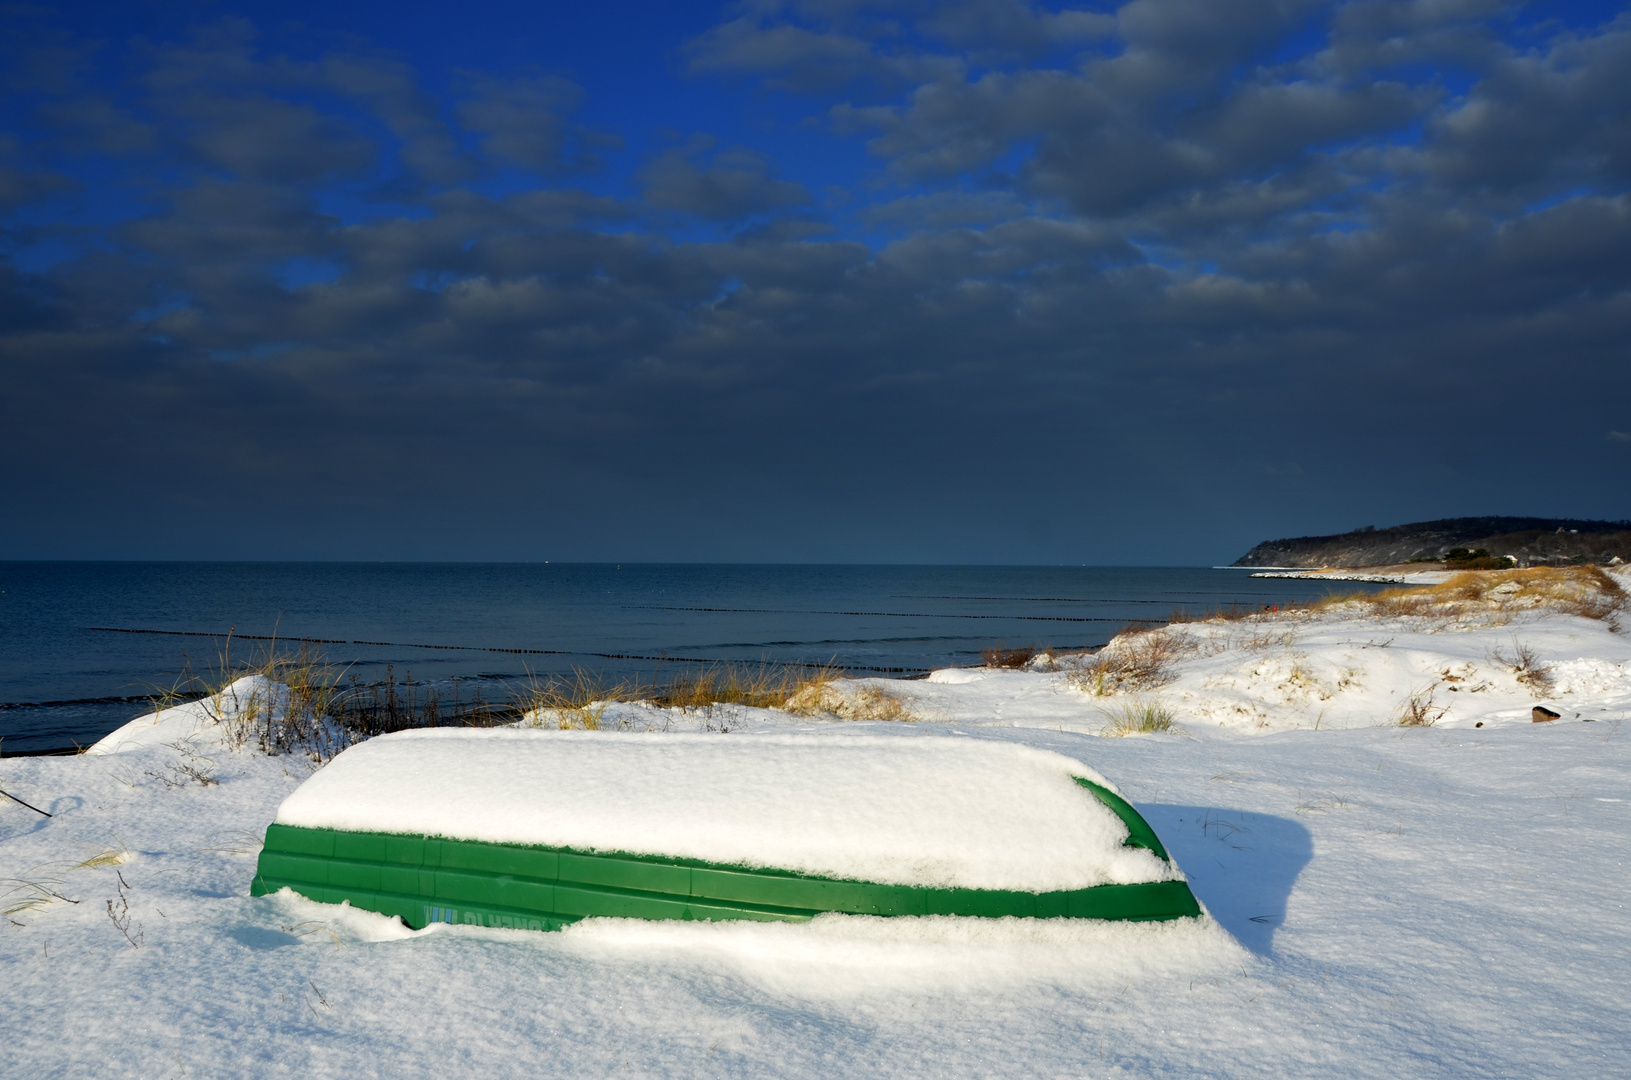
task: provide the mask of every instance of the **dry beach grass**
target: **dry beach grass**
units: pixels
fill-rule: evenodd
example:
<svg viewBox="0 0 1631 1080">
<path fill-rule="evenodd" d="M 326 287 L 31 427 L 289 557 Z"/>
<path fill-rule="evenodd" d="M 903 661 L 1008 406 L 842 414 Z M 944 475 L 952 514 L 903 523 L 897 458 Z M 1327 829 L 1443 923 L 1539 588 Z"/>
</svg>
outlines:
<svg viewBox="0 0 1631 1080">
<path fill-rule="evenodd" d="M 516 707 L 526 725 L 598 730 L 608 708 L 615 703 L 641 703 L 660 708 L 692 710 L 729 706 L 783 710 L 802 716 L 858 720 L 903 721 L 915 718 L 905 697 L 874 682 L 845 679 L 840 669 L 759 662 L 683 666 L 652 682 L 602 680 L 581 669 L 568 676 L 535 681 L 519 696 Z"/>
<path fill-rule="evenodd" d="M 1421 617 L 1433 619 L 1481 619 L 1487 622 L 1531 612 L 1552 612 L 1604 621 L 1616 628 L 1631 598 L 1611 575 L 1596 566 L 1559 568 L 1543 567 L 1510 570 L 1468 571 L 1436 585 L 1395 588 L 1372 594 L 1335 594 L 1309 606 L 1313 611 L 1355 608 L 1376 617 Z"/>
<path fill-rule="evenodd" d="M 478 695 L 468 700 L 449 699 L 388 670 L 384 680 L 362 683 L 305 646 L 292 656 L 269 645 L 255 661 L 243 662 L 230 658 L 230 636 L 214 669 L 203 675 L 190 674 L 152 698 L 154 713 L 202 699 L 206 713 L 224 729 L 229 746 L 237 750 L 252 745 L 269 754 L 302 753 L 321 763 L 358 741 L 389 732 L 439 726 L 490 727 L 505 724 L 598 731 L 607 710 L 616 703 L 637 703 L 663 709 L 695 710 L 729 706 L 783 710 L 805 717 L 865 721 L 909 721 L 916 718 L 906 697 L 872 680 L 850 680 L 838 667 L 749 662 L 675 665 L 648 680 L 611 679 L 579 667 L 566 674 L 530 678 L 503 704 L 488 703 Z M 245 676 L 260 676 L 258 681 L 243 683 Z"/>
<path fill-rule="evenodd" d="M 1141 692 L 1157 688 L 1169 680 L 1172 663 L 1196 647 L 1189 638 L 1169 632 L 1166 628 L 1129 630 L 1118 635 L 1099 652 L 1077 660 L 1068 670 L 1067 678 L 1076 687 L 1097 697 L 1130 692 Z"/>
<path fill-rule="evenodd" d="M 1138 734 L 1149 734 L 1170 731 L 1176 718 L 1174 712 L 1157 700 L 1144 698 L 1133 698 L 1102 709 L 1109 722 L 1101 734 L 1113 737 L 1120 737 Z"/>
</svg>

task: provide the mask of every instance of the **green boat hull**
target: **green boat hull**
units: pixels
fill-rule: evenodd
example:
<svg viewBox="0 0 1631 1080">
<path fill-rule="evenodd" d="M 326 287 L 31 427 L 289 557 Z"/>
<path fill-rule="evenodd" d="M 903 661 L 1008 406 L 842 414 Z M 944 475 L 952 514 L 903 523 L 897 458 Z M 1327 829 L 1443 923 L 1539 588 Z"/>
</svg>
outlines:
<svg viewBox="0 0 1631 1080">
<path fill-rule="evenodd" d="M 340 903 L 396 916 L 415 930 L 436 922 L 550 931 L 587 917 L 701 920 L 805 921 L 825 911 L 878 916 L 938 915 L 1155 921 L 1198 916 L 1201 909 L 1184 881 L 1169 881 L 1047 892 L 930 888 L 831 879 L 775 870 L 715 864 L 695 860 L 418 836 L 270 825 L 250 894 L 260 896 L 286 887 L 317 902 Z M 1128 845 L 1147 848 L 1164 860 L 1168 857 L 1150 828 L 1127 803 L 1101 787 L 1080 781 L 1129 824 Z"/>
</svg>

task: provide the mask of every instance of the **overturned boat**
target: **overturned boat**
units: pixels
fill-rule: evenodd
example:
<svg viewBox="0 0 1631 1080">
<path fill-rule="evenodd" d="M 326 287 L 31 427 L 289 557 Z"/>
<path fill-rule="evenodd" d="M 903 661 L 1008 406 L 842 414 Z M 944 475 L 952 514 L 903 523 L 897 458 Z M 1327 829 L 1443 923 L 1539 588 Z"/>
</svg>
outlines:
<svg viewBox="0 0 1631 1080">
<path fill-rule="evenodd" d="M 1153 830 L 1105 778 L 1065 755 L 984 738 L 832 734 L 686 735 L 563 731 L 434 729 L 380 736 L 344 751 L 285 800 L 268 830 L 251 893 L 260 896 L 286 887 L 309 898 L 398 916 L 413 929 L 436 922 L 550 930 L 584 918 L 807 920 L 821 913 L 1162 920 L 1199 916 L 1199 905 Z"/>
</svg>

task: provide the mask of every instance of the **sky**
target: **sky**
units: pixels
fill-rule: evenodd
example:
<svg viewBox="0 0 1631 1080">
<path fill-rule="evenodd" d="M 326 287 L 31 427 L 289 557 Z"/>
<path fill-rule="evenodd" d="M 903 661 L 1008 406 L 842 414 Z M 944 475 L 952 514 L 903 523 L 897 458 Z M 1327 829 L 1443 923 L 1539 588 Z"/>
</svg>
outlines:
<svg viewBox="0 0 1631 1080">
<path fill-rule="evenodd" d="M 887 562 L 1207 565 L 1231 561 L 1260 540 L 1466 514 L 1631 518 L 1631 16 L 1621 4 L 1467 0 L 1149 0 L 1070 7 L 1017 0 L 688 3 L 87 2 L 0 8 L 0 558 Z"/>
</svg>

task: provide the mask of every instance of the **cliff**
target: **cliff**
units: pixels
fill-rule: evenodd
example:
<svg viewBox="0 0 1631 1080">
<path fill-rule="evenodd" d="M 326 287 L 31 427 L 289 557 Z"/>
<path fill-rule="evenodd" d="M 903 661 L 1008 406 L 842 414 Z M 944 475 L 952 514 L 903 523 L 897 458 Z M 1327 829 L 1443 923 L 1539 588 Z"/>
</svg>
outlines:
<svg viewBox="0 0 1631 1080">
<path fill-rule="evenodd" d="M 1419 522 L 1380 529 L 1369 527 L 1341 534 L 1273 540 L 1258 544 L 1232 565 L 1248 567 L 1354 567 L 1396 564 L 1419 560 L 1440 560 L 1450 548 L 1486 549 L 1492 555 L 1512 555 L 1520 566 L 1539 565 L 1607 564 L 1616 558 L 1631 562 L 1631 521 L 1601 521 L 1520 517 L 1471 517 Z"/>
</svg>

